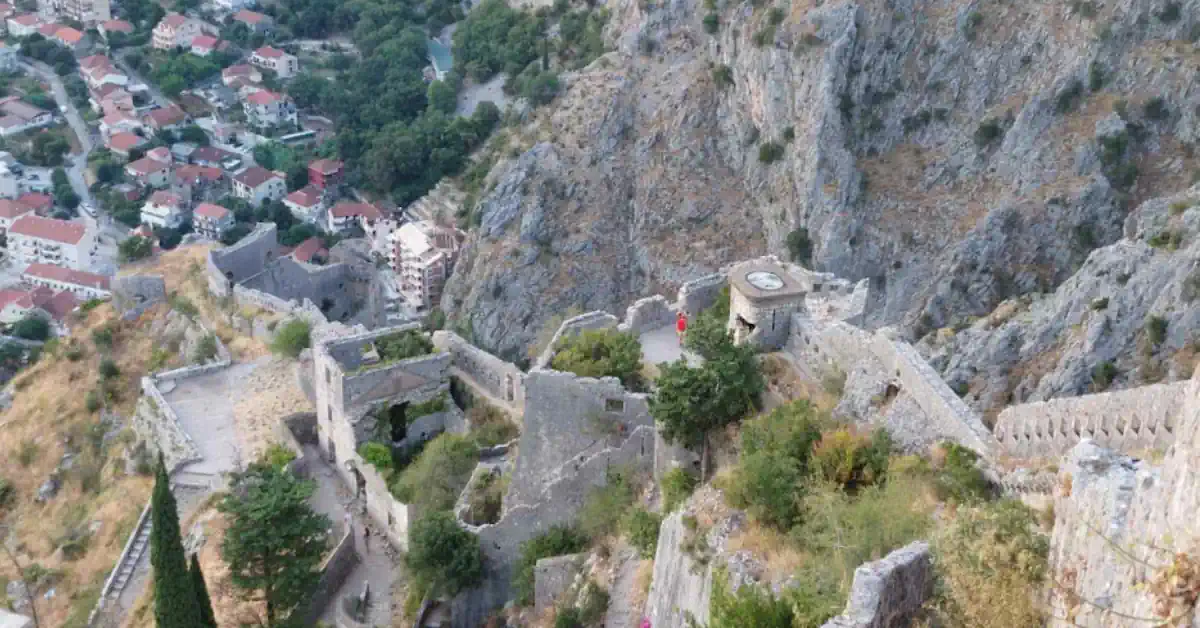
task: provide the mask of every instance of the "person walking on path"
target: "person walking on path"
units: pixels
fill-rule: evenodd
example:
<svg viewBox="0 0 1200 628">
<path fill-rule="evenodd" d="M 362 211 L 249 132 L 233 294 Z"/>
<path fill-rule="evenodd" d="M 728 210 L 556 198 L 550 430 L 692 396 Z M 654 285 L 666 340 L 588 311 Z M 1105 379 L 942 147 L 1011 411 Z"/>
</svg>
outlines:
<svg viewBox="0 0 1200 628">
<path fill-rule="evenodd" d="M 687 329 L 687 315 L 682 311 L 677 312 L 676 329 L 678 338 L 681 345 L 683 343 Z"/>
<path fill-rule="evenodd" d="M 364 525 L 363 532 L 363 537 L 364 549 L 366 553 L 370 553 L 370 538 L 371 532 L 368 526 Z"/>
</svg>

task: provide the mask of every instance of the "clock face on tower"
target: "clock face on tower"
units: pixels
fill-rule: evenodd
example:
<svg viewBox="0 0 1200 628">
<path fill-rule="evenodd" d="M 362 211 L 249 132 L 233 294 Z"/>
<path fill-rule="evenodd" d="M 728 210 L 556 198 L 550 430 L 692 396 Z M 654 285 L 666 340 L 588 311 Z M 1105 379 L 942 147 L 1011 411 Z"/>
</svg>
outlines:
<svg viewBox="0 0 1200 628">
<path fill-rule="evenodd" d="M 765 271 L 755 271 L 746 274 L 746 281 L 752 285 L 762 290 L 777 290 L 785 286 L 783 281 L 776 273 Z"/>
</svg>

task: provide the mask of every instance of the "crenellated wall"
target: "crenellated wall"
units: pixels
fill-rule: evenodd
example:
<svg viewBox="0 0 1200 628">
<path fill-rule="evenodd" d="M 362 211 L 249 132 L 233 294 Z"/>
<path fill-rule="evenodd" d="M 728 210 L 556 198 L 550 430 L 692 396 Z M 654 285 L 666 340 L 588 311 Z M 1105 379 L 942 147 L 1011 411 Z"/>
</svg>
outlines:
<svg viewBox="0 0 1200 628">
<path fill-rule="evenodd" d="M 1173 443 L 1180 410 L 1193 385 L 1191 380 L 1040 402 L 1034 402 L 1006 408 L 998 417 L 995 433 L 998 440 L 1010 455 L 1017 457 L 1057 457 L 1063 455 L 1083 439 L 1090 438 L 1101 446 L 1126 453 L 1131 453 L 1149 449 L 1165 449 Z"/>
</svg>

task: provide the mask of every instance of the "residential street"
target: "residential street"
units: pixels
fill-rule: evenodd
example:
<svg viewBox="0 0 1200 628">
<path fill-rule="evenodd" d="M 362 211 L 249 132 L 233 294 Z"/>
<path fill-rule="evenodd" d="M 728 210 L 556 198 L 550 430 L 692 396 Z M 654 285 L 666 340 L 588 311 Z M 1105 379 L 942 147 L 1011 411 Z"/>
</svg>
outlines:
<svg viewBox="0 0 1200 628">
<path fill-rule="evenodd" d="M 154 102 L 163 108 L 172 105 L 172 101 L 164 96 L 158 88 L 135 72 L 126 62 L 121 54 L 118 52 L 111 55 L 111 58 L 117 67 L 127 74 L 132 85 L 138 83 L 145 85 Z"/>
<path fill-rule="evenodd" d="M 82 172 L 87 167 L 87 159 L 94 147 L 93 138 L 88 126 L 72 102 L 61 79 L 49 66 L 34 60 L 22 58 L 21 67 L 27 72 L 38 76 L 51 85 L 53 95 L 60 108 L 59 114 L 64 116 L 80 142 L 82 153 L 71 156 L 72 162 L 65 168 L 73 188 L 83 203 L 94 203 Z M 62 112 L 63 106 L 67 110 Z"/>
</svg>

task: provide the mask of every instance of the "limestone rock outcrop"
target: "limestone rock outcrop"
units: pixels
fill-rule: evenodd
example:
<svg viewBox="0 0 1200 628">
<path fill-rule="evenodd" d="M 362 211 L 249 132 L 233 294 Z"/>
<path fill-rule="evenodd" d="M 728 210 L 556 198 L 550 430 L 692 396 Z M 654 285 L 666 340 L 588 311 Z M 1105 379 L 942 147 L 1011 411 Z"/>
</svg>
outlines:
<svg viewBox="0 0 1200 628">
<path fill-rule="evenodd" d="M 853 279 L 871 278 L 875 289 L 868 321 L 923 332 L 987 313 L 1007 297 L 1052 290 L 1074 274 L 1092 249 L 1118 241 L 1127 209 L 1148 198 L 1184 189 L 1198 163 L 1190 147 L 1198 132 L 1192 74 L 1171 46 L 1191 38 L 1194 2 L 1185 2 L 1179 17 L 1164 20 L 1157 0 L 1042 5 L 1026 3 L 801 2 L 789 8 L 718 3 L 719 29 L 710 36 L 700 22 L 709 11 L 700 0 L 616 1 L 610 4 L 609 39 L 616 49 L 587 68 L 563 77 L 565 93 L 517 130 L 521 156 L 498 163 L 489 179 L 496 183 L 475 208 L 481 219 L 448 286 L 444 306 L 487 348 L 510 358 L 521 356 L 547 318 L 570 307 L 611 310 L 739 258 L 770 252 L 787 256 L 787 234 L 806 228 L 815 268 Z"/>
</svg>

